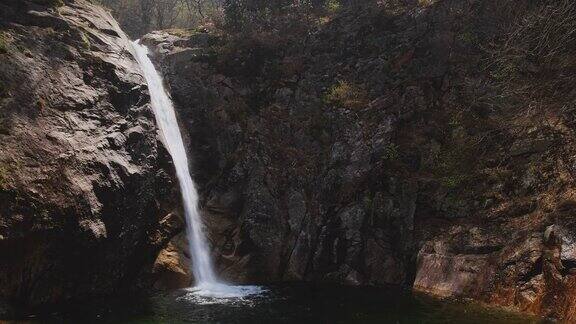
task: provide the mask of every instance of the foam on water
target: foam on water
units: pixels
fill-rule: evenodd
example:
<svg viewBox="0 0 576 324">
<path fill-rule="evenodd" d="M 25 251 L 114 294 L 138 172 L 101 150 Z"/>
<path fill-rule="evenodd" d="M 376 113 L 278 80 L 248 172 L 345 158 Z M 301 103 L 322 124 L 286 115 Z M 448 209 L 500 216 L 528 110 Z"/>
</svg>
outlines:
<svg viewBox="0 0 576 324">
<path fill-rule="evenodd" d="M 217 284 L 204 284 L 189 288 L 183 290 L 186 292 L 180 299 L 184 299 L 193 303 L 202 305 L 213 304 L 239 304 L 237 303 L 247 304 L 251 303 L 253 298 L 260 296 L 266 292 L 266 290 L 258 286 L 233 286 L 219 283 Z"/>
</svg>

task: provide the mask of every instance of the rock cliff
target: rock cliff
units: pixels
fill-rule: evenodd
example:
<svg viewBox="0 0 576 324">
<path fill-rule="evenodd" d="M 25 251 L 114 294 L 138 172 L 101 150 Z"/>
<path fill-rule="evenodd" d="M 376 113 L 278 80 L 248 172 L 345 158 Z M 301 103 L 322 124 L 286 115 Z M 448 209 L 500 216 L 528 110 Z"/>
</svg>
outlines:
<svg viewBox="0 0 576 324">
<path fill-rule="evenodd" d="M 550 317 L 576 321 L 576 238 L 575 125 L 576 9 L 572 1 L 467 1 L 443 0 L 400 5 L 378 0 L 320 19 L 280 19 L 268 29 L 255 29 L 236 34 L 214 28 L 151 33 L 144 38 L 167 80 L 185 130 L 216 264 L 223 278 L 236 282 L 318 281 L 359 285 L 405 284 L 426 293 L 444 297 L 461 297 Z M 0 2 L 0 284 L 0 313 L 5 317 L 52 310 L 101 297 L 131 294 L 146 288 L 178 288 L 191 282 L 181 227 L 170 159 L 159 141 L 143 77 L 130 52 L 129 42 L 108 12 L 84 0 L 4 0 Z"/>
<path fill-rule="evenodd" d="M 270 30 L 258 30 L 232 35 L 214 28 L 153 33 L 145 36 L 165 74 L 188 136 L 218 267 L 227 279 L 242 282 L 262 282 L 300 280 L 361 284 L 407 284 L 419 291 L 444 297 L 463 297 L 555 318 L 574 319 L 574 211 L 574 114 L 575 93 L 570 85 L 576 70 L 573 35 L 574 5 L 564 1 L 445 1 L 420 1 L 418 6 L 387 6 L 385 1 L 349 10 L 306 26 L 279 23 Z"/>
<path fill-rule="evenodd" d="M 145 83 L 138 66 L 130 53 L 130 42 L 107 11 L 86 1 L 40 1 L 2 0 L 0 4 L 0 311 L 1 317 L 22 316 L 29 312 L 56 311 L 60 305 L 71 306 L 75 302 L 136 292 L 148 286 L 151 267 L 158 252 L 181 228 L 180 220 L 174 216 L 175 196 L 168 155 L 159 141 Z"/>
</svg>

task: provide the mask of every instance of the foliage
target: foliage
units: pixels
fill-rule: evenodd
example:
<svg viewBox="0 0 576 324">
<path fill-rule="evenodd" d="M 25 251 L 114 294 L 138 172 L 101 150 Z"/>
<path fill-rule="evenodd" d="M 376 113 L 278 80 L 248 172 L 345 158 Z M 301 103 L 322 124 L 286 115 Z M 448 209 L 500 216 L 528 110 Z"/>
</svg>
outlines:
<svg viewBox="0 0 576 324">
<path fill-rule="evenodd" d="M 226 27 L 231 30 L 242 28 L 242 29 L 268 26 L 277 18 L 301 7 L 292 0 L 272 0 L 268 1 L 254 0 L 225 0 L 224 5 L 224 10 L 226 23 Z M 303 2 L 301 5 L 304 6 Z"/>
<path fill-rule="evenodd" d="M 383 151 L 383 155 L 382 157 L 384 160 L 393 161 L 397 160 L 399 156 L 398 147 L 397 145 L 393 143 L 389 143 L 384 149 Z"/>
<path fill-rule="evenodd" d="M 491 50 L 493 64 L 491 74 L 504 90 L 504 95 L 537 99 L 551 94 L 562 93 L 557 90 L 570 90 L 574 81 L 570 72 L 576 69 L 576 11 L 576 2 L 571 0 L 542 1 L 541 5 L 533 6 L 526 9 L 526 14 L 521 15 L 514 22 L 511 29 L 506 33 L 502 41 Z M 510 6 L 514 6 L 514 2 L 510 2 Z"/>
<path fill-rule="evenodd" d="M 89 49 L 91 45 L 90 39 L 89 38 L 85 32 L 80 32 L 82 42 L 81 45 L 84 49 Z"/>
<path fill-rule="evenodd" d="M 175 28 L 194 28 L 218 16 L 222 9 L 220 0 L 98 0 L 101 4 L 111 9 L 113 14 L 118 20 L 122 26 L 125 32 L 134 37 L 139 37 L 153 30 L 157 30 Z"/>
<path fill-rule="evenodd" d="M 334 85 L 330 88 L 325 96 L 325 101 L 328 103 L 337 105 L 346 108 L 352 109 L 356 109 L 364 107 L 368 104 L 367 95 L 365 90 L 346 81 L 340 81 Z"/>
<path fill-rule="evenodd" d="M 354 0 L 93 0 L 109 8 L 127 33 L 134 37 L 139 37 L 151 31 L 156 30 L 175 28 L 194 28 L 201 25 L 212 24 L 225 26 L 230 31 L 238 32 L 256 28 L 267 29 L 279 18 L 291 16 L 292 18 L 309 16 L 314 13 L 328 12 L 333 14 L 344 7 L 357 2 Z M 299 19 L 292 19 L 296 24 Z"/>
<path fill-rule="evenodd" d="M 454 189 L 459 187 L 460 185 L 466 181 L 468 177 L 466 175 L 458 174 L 453 174 L 455 175 L 450 175 L 443 177 L 440 179 L 440 183 L 444 186 L 450 189 Z"/>
<path fill-rule="evenodd" d="M 338 11 L 341 9 L 341 5 L 340 1 L 334 0 L 328 0 L 326 3 L 326 8 L 329 12 L 333 12 L 333 13 Z"/>
<path fill-rule="evenodd" d="M 230 30 L 241 28 L 249 28 L 269 26 L 274 23 L 276 19 L 283 17 L 289 17 L 294 21 L 302 20 L 304 18 L 310 18 L 315 15 L 323 21 L 327 20 L 324 14 L 333 15 L 340 11 L 343 8 L 367 1 L 347 0 L 270 0 L 266 1 L 262 0 L 225 0 L 224 5 L 224 11 L 226 23 Z"/>
<path fill-rule="evenodd" d="M 65 5 L 64 4 L 63 0 L 32 0 L 32 2 L 36 2 L 37 3 L 54 7 L 61 6 Z"/>
<path fill-rule="evenodd" d="M 6 34 L 2 32 L 0 32 L 0 54 L 3 54 L 8 52 L 8 46 Z"/>
<path fill-rule="evenodd" d="M 478 38 L 472 30 L 466 30 L 458 35 L 458 39 L 463 42 L 469 45 L 472 45 L 478 42 Z"/>
<path fill-rule="evenodd" d="M 439 135 L 438 141 L 433 141 L 429 144 L 428 151 L 424 158 L 424 163 L 426 167 L 431 173 L 433 177 L 439 181 L 440 185 L 448 189 L 454 189 L 458 188 L 462 189 L 464 185 L 476 177 L 479 165 L 480 148 L 478 138 L 469 133 L 472 124 L 478 123 L 478 121 L 471 117 L 471 113 L 457 112 L 452 111 L 448 116 L 438 117 L 437 121 L 443 121 L 442 130 L 450 130 Z"/>
</svg>

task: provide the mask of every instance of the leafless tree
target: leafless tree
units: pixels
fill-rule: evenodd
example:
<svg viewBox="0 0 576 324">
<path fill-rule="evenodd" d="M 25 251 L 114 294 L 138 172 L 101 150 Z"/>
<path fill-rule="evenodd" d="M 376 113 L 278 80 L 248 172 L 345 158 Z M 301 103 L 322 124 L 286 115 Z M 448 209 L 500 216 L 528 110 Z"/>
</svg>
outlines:
<svg viewBox="0 0 576 324">
<path fill-rule="evenodd" d="M 208 1 L 204 0 L 183 0 L 187 8 L 190 13 L 195 12 L 202 18 L 204 19 L 205 15 L 203 11 Z"/>
<path fill-rule="evenodd" d="M 181 13 L 181 0 L 156 0 L 154 7 L 156 24 L 155 28 L 162 29 L 172 27 L 175 21 Z"/>
<path fill-rule="evenodd" d="M 142 26 L 144 31 L 149 31 L 151 26 L 151 21 L 152 15 L 153 9 L 154 11 L 155 1 L 153 0 L 140 0 L 140 14 Z"/>
</svg>

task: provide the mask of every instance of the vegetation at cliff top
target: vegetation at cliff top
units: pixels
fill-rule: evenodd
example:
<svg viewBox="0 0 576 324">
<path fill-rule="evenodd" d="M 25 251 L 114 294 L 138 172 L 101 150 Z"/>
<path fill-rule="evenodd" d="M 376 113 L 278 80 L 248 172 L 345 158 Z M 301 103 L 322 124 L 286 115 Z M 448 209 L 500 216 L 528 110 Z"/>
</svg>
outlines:
<svg viewBox="0 0 576 324">
<path fill-rule="evenodd" d="M 55 7 L 64 5 L 64 1 L 62 0 L 32 0 L 32 1 L 37 3 L 51 6 Z"/>
<path fill-rule="evenodd" d="M 227 27 L 231 32 L 256 26 L 272 25 L 279 16 L 289 16 L 299 12 L 307 14 L 314 13 L 320 16 L 324 14 L 333 14 L 343 8 L 355 5 L 364 1 L 350 0 L 308 0 L 304 1 L 284 0 L 146 0 L 94 0 L 110 9 L 128 34 L 136 38 L 154 30 L 177 28 L 193 28 L 201 25 L 212 24 Z"/>
</svg>

